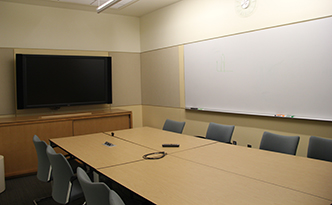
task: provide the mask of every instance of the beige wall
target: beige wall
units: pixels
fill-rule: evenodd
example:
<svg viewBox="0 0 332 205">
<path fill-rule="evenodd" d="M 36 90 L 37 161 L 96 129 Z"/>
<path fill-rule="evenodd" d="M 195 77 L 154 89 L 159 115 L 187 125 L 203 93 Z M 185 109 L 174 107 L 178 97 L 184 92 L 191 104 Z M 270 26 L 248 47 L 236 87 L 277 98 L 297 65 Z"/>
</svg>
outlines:
<svg viewBox="0 0 332 205">
<path fill-rule="evenodd" d="M 133 127 L 143 127 L 142 116 L 141 79 L 141 74 L 140 63 L 141 65 L 140 53 L 129 53 L 109 52 L 109 56 L 112 56 L 112 83 L 113 99 L 112 108 L 117 108 L 132 111 L 133 115 Z"/>
<path fill-rule="evenodd" d="M 113 106 L 139 105 L 142 103 L 141 96 L 141 76 L 140 63 L 141 65 L 140 57 L 140 53 L 127 53 L 109 52 L 109 56 L 112 56 L 112 77 L 113 99 Z"/>
<path fill-rule="evenodd" d="M 179 57 L 177 46 L 151 52 L 146 52 L 141 54 L 142 76 L 142 103 L 146 105 L 154 105 L 163 106 L 178 107 L 180 106 L 179 101 L 180 93 L 179 86 Z"/>
<path fill-rule="evenodd" d="M 14 73 L 14 59 L 13 61 L 14 56 L 13 53 L 14 53 L 13 49 L 0 48 L 0 103 L 0 116 L 3 115 L 10 115 L 14 113 L 15 107 L 15 102 L 14 104 L 15 99 L 14 78 L 15 78 Z"/>
<path fill-rule="evenodd" d="M 258 0 L 253 14 L 248 17 L 242 17 L 237 14 L 235 10 L 235 0 L 184 0 L 165 8 L 156 11 L 144 16 L 140 18 L 141 40 L 141 50 L 145 51 L 168 47 L 176 45 L 180 45 L 192 42 L 204 40 L 242 32 L 297 22 L 310 19 L 332 15 L 332 1 L 328 0 L 276 0 Z"/>
<path fill-rule="evenodd" d="M 257 8 L 251 16 L 244 18 L 236 14 L 234 0 L 227 0 L 223 1 L 215 0 L 200 1 L 196 0 L 189 1 L 185 0 L 171 6 L 142 17 L 141 22 L 142 72 L 143 112 L 143 125 L 162 129 L 164 121 L 168 118 L 180 121 L 187 121 L 183 133 L 191 135 L 205 135 L 209 122 L 214 122 L 224 124 L 231 124 L 236 126 L 233 137 L 241 147 L 251 143 L 254 148 L 258 148 L 263 132 L 267 131 L 287 135 L 297 135 L 301 137 L 297 154 L 301 156 L 306 156 L 309 136 L 314 135 L 327 138 L 332 138 L 332 122 L 278 118 L 199 111 L 189 111 L 184 109 L 183 46 L 184 44 L 238 33 L 308 20 L 332 15 L 332 1 L 325 0 L 313 1 L 308 0 L 304 1 L 300 0 L 290 1 L 286 0 L 274 1 L 269 0 L 263 1 L 257 1 Z M 179 89 L 178 91 L 163 93 L 170 84 Z M 144 80 L 144 76 L 156 76 L 157 79 Z M 166 85 L 162 79 L 168 80 Z M 169 73 L 163 71 L 170 69 Z M 174 71 L 176 64 L 178 68 Z M 169 65 L 174 65 L 171 69 Z"/>
<path fill-rule="evenodd" d="M 82 11 L 58 8 L 54 8 L 43 6 L 36 6 L 24 4 L 6 2 L 0 1 L 0 47 L 7 48 L 27 48 L 50 49 L 81 50 L 111 51 L 126 52 L 140 52 L 140 41 L 139 18 L 108 14 L 103 14 L 99 15 L 95 12 Z"/>
</svg>

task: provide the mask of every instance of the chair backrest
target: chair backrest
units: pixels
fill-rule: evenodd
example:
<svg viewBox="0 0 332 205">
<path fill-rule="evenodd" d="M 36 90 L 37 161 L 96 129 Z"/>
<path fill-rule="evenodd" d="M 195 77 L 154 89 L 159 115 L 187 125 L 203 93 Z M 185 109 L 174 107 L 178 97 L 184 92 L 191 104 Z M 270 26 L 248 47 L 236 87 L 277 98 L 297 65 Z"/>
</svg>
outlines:
<svg viewBox="0 0 332 205">
<path fill-rule="evenodd" d="M 62 204 L 66 204 L 70 201 L 72 192 L 72 189 L 74 185 L 71 181 L 71 180 L 74 176 L 73 170 L 72 169 L 66 158 L 60 153 L 56 153 L 53 148 L 49 145 L 48 144 L 46 151 L 48 157 L 50 161 L 52 168 L 52 175 L 53 179 L 52 190 L 52 198 L 57 202 Z M 76 179 L 76 183 L 78 183 L 77 181 Z"/>
<path fill-rule="evenodd" d="M 210 123 L 207 130 L 206 137 L 208 139 L 215 140 L 221 142 L 230 143 L 235 126 L 233 125 L 224 125 L 211 122 Z"/>
<path fill-rule="evenodd" d="M 168 131 L 179 133 L 181 134 L 185 125 L 185 122 L 180 122 L 168 119 L 167 118 L 164 124 L 163 129 L 163 130 Z"/>
<path fill-rule="evenodd" d="M 92 182 L 89 177 L 84 170 L 80 167 L 78 167 L 77 170 L 77 177 L 82 188 L 84 193 L 85 198 L 87 205 L 124 205 L 124 203 L 117 193 L 109 188 L 105 183 L 101 182 Z"/>
<path fill-rule="evenodd" d="M 332 162 L 332 139 L 321 138 L 319 137 L 311 136 L 309 140 L 309 143 L 307 157 L 317 159 L 328 161 Z"/>
<path fill-rule="evenodd" d="M 33 138 L 33 142 L 37 153 L 38 163 L 37 178 L 41 181 L 45 182 L 49 182 L 51 180 L 52 170 L 50 162 L 46 153 L 47 144 L 45 141 L 41 141 L 39 137 L 36 135 L 34 135 Z"/>
<path fill-rule="evenodd" d="M 261 141 L 260 145 L 260 149 L 277 152 L 294 155 L 296 154 L 297 149 L 300 137 L 298 136 L 286 136 L 272 133 L 268 132 L 264 132 Z"/>
</svg>

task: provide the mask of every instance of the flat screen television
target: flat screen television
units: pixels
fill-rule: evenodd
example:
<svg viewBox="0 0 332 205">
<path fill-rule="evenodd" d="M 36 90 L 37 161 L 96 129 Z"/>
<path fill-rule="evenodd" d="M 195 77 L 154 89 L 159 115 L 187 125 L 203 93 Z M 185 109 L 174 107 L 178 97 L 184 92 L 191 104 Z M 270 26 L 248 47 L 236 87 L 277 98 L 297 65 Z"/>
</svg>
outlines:
<svg viewBox="0 0 332 205">
<path fill-rule="evenodd" d="M 57 109 L 64 106 L 86 105 L 95 104 L 112 104 L 112 92 L 111 57 L 83 56 L 46 55 L 16 54 L 16 81 L 17 103 L 17 109 L 38 108 L 47 107 L 53 109 Z"/>
</svg>

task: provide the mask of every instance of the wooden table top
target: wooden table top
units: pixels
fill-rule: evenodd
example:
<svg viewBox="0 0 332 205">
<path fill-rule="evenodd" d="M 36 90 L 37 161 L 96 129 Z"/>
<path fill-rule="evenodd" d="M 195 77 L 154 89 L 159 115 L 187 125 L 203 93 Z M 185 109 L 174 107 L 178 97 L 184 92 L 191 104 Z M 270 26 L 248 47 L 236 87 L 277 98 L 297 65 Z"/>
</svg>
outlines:
<svg viewBox="0 0 332 205">
<path fill-rule="evenodd" d="M 194 150 L 189 150 L 185 152 L 175 153 L 174 155 L 184 159 L 190 160 L 198 163 L 240 175 L 278 185 L 327 199 L 332 200 L 332 163 L 324 161 L 311 159 L 303 157 L 296 156 L 256 149 L 222 143 L 218 143 L 205 147 L 201 147 Z"/>
<path fill-rule="evenodd" d="M 113 131 L 115 137 L 121 138 L 121 139 L 132 142 L 139 145 L 153 149 L 157 151 L 164 151 L 168 153 L 173 153 L 180 152 L 186 150 L 217 143 L 216 141 L 199 138 L 192 136 L 171 132 L 149 127 L 143 127 L 139 128 L 136 128 L 123 130 Z M 162 144 L 179 144 L 180 146 L 175 148 L 173 147 L 162 147 Z M 112 132 L 106 132 L 111 135 Z"/>
<path fill-rule="evenodd" d="M 163 158 L 158 160 L 146 160 L 98 170 L 98 171 L 147 199 L 156 204 L 170 204 L 174 205 L 195 204 L 237 204 L 262 204 L 266 205 L 271 204 L 302 204 L 314 205 L 323 204 L 330 204 L 331 201 L 295 190 L 270 183 L 250 178 L 229 172 L 217 169 L 176 157 L 172 155 L 168 155 Z"/>
<path fill-rule="evenodd" d="M 71 154 L 77 158 L 81 160 L 88 165 L 96 169 L 106 167 L 118 165 L 125 163 L 133 162 L 139 160 L 143 160 L 142 156 L 146 154 L 154 151 L 154 150 L 144 147 L 107 135 L 103 133 L 99 133 L 95 134 L 83 135 L 78 136 L 59 138 L 49 140 L 60 147 L 67 152 Z M 104 144 L 106 141 L 111 143 L 116 146 L 110 147 L 104 145 Z"/>
<path fill-rule="evenodd" d="M 131 129 L 115 131 L 112 138 L 111 132 L 53 139 L 51 141 L 105 175 L 145 198 L 157 204 L 302 204 L 332 204 L 332 163 L 313 159 L 227 144 L 186 135 L 169 132 L 153 128 L 144 127 Z M 165 151 L 169 154 L 160 160 L 143 160 L 142 155 L 157 151 Z M 181 144 L 179 148 L 162 148 L 163 143 Z M 102 144 L 107 141 L 117 146 L 111 147 Z"/>
</svg>

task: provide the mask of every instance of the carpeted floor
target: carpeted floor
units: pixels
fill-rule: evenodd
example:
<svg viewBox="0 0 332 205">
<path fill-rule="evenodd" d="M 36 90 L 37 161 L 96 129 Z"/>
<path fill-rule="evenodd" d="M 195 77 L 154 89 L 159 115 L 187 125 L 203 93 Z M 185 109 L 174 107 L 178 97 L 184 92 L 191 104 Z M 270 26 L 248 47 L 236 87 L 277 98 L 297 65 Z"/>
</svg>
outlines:
<svg viewBox="0 0 332 205">
<path fill-rule="evenodd" d="M 32 205 L 34 199 L 51 196 L 52 187 L 51 189 L 51 183 L 46 183 L 42 182 L 37 179 L 36 175 L 27 176 L 16 178 L 6 180 L 6 190 L 0 194 L 0 205 Z M 41 205 L 59 205 L 51 198 L 49 198 L 44 200 L 39 203 Z M 84 203 L 84 199 L 76 201 L 70 204 L 76 205 Z"/>
<path fill-rule="evenodd" d="M 51 183 L 46 183 L 42 182 L 37 179 L 36 175 L 27 176 L 16 178 L 10 179 L 6 179 L 6 190 L 0 194 L 0 205 L 33 205 L 33 200 L 51 195 L 52 190 Z M 112 188 L 118 193 L 126 204 L 152 205 L 152 203 L 132 193 L 128 190 L 118 185 L 112 183 Z M 43 200 L 38 203 L 40 205 L 60 205 L 57 203 L 50 197 L 50 198 Z M 77 200 L 70 203 L 70 205 L 82 205 L 86 201 L 82 198 Z"/>
</svg>

